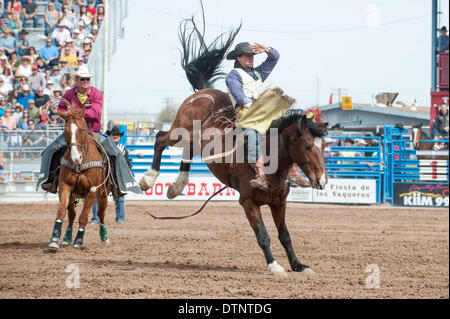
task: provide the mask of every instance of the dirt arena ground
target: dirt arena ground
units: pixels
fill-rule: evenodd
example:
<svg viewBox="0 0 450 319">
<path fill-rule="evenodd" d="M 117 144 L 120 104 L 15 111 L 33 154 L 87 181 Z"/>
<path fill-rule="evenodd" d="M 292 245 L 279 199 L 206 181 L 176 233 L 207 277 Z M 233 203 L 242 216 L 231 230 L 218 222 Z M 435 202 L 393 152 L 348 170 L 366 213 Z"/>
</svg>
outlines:
<svg viewBox="0 0 450 319">
<path fill-rule="evenodd" d="M 107 219 L 111 241 L 110 245 L 100 244 L 97 225 L 88 225 L 83 249 L 61 248 L 57 253 L 50 253 L 47 247 L 56 215 L 57 203 L 0 204 L 0 298 L 449 298 L 449 213 L 447 209 L 394 209 L 384 206 L 342 206 L 334 205 L 288 204 L 287 223 L 297 255 L 302 262 L 311 266 L 315 274 L 288 272 L 286 278 L 269 275 L 262 252 L 240 206 L 236 203 L 212 202 L 197 216 L 183 220 L 155 220 L 145 214 L 146 210 L 162 215 L 182 215 L 191 213 L 201 206 L 200 202 L 126 202 L 126 223 L 118 226 L 114 221 L 114 204 L 109 206 Z M 289 263 L 278 238 L 269 210 L 265 207 L 263 214 L 265 223 L 271 237 L 271 248 L 276 259 L 285 269 L 289 269 Z M 365 270 L 372 263 L 379 267 L 380 288 L 366 288 L 366 278 L 372 274 Z M 65 282 L 72 283 L 75 268 L 79 270 L 80 288 L 68 288 Z"/>
</svg>

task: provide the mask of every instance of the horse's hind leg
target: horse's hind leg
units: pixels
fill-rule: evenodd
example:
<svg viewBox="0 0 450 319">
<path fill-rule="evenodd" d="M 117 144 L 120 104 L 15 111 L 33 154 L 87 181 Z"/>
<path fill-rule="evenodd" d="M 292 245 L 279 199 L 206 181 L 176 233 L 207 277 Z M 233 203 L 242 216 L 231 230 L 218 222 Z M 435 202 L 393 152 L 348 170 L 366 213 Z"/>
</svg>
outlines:
<svg viewBox="0 0 450 319">
<path fill-rule="evenodd" d="M 94 193 L 89 193 L 86 197 L 82 211 L 79 217 L 79 228 L 77 234 L 77 235 L 74 241 L 73 248 L 79 248 L 82 246 L 86 225 L 87 227 L 89 213 L 91 210 L 96 198 L 96 194 Z"/>
<path fill-rule="evenodd" d="M 182 161 L 180 165 L 179 175 L 174 183 L 172 183 L 167 192 L 167 196 L 170 200 L 174 198 L 181 194 L 184 188 L 187 184 L 189 180 L 189 174 L 191 163 Z M 193 147 L 192 142 L 189 148 L 183 148 L 183 152 L 182 159 L 186 159 L 191 160 L 193 156 Z"/>
<path fill-rule="evenodd" d="M 140 183 L 141 189 L 145 191 L 151 188 L 154 184 L 160 172 L 160 169 L 162 153 L 166 146 L 168 146 L 170 141 L 170 136 L 169 132 L 161 131 L 157 133 L 154 148 L 154 155 L 152 164 L 151 168 L 147 170 L 143 177 L 141 178 Z"/>
<path fill-rule="evenodd" d="M 66 214 L 66 210 L 68 206 L 71 189 L 71 186 L 64 183 L 60 183 L 59 192 L 59 204 L 57 214 L 57 216 L 49 245 L 49 249 L 58 249 L 60 246 L 60 239 L 62 228 L 63 221 Z"/>
<path fill-rule="evenodd" d="M 301 263 L 297 258 L 292 246 L 290 235 L 286 226 L 285 221 L 286 201 L 284 201 L 278 205 L 269 205 L 271 210 L 274 221 L 278 231 L 278 237 L 286 252 L 292 269 L 293 271 L 300 272 L 306 269 L 310 268 L 310 267 Z"/>
<path fill-rule="evenodd" d="M 65 235 L 61 244 L 64 246 L 70 245 L 72 241 L 73 224 L 76 216 L 75 206 L 73 200 L 75 198 L 71 198 L 68 207 L 69 224 L 66 230 L 66 231 Z"/>
<path fill-rule="evenodd" d="M 250 224 L 254 231 L 257 238 L 257 241 L 263 252 L 265 256 L 268 267 L 269 272 L 275 275 L 286 275 L 283 267 L 278 264 L 274 258 L 270 249 L 270 239 L 262 218 L 260 207 L 250 200 L 247 200 L 241 204 L 244 208 L 248 221 L 249 219 Z"/>
<path fill-rule="evenodd" d="M 100 193 L 97 196 L 98 210 L 98 214 L 100 222 L 99 233 L 102 243 L 109 243 L 109 238 L 107 228 L 105 224 L 105 220 L 107 204 L 108 201 L 106 193 Z"/>
</svg>

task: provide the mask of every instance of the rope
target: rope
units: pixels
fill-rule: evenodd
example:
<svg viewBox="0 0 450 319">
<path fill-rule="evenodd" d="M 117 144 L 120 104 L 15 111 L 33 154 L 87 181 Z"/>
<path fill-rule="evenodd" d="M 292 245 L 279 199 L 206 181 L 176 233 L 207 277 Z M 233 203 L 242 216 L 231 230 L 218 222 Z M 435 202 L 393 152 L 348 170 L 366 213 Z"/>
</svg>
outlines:
<svg viewBox="0 0 450 319">
<path fill-rule="evenodd" d="M 163 220 L 161 219 L 170 220 L 178 220 L 183 219 L 194 216 L 201 212 L 208 202 L 215 196 L 227 188 L 229 186 L 224 186 L 219 190 L 208 198 L 198 211 L 190 215 L 183 216 L 179 217 L 173 217 L 169 216 L 165 217 L 159 217 L 147 212 L 146 213 L 155 219 L 158 219 Z"/>
</svg>

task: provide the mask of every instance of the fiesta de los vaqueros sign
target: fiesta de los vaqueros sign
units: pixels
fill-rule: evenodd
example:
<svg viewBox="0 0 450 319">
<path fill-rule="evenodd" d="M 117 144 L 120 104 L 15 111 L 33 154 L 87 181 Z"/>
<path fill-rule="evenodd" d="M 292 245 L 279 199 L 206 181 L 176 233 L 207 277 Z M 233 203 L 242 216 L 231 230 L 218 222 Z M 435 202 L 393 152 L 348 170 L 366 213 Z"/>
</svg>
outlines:
<svg viewBox="0 0 450 319">
<path fill-rule="evenodd" d="M 394 183 L 394 206 L 419 207 L 449 207 L 449 184 L 405 183 Z"/>
</svg>

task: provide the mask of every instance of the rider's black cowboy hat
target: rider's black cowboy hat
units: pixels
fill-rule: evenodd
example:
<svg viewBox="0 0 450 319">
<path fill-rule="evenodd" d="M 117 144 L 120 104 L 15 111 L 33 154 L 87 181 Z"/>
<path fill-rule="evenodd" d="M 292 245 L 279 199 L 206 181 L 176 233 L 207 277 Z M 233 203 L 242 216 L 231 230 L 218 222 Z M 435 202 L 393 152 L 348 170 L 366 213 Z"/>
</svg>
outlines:
<svg viewBox="0 0 450 319">
<path fill-rule="evenodd" d="M 439 30 L 442 31 L 447 32 L 447 30 L 446 26 L 444 26 Z"/>
<path fill-rule="evenodd" d="M 124 132 L 122 132 L 122 134 L 117 126 L 114 126 L 110 131 L 106 131 L 106 133 L 108 136 L 111 135 L 118 135 L 123 136 Z"/>
<path fill-rule="evenodd" d="M 247 42 L 242 42 L 238 44 L 237 44 L 234 50 L 230 52 L 229 53 L 226 58 L 228 59 L 226 60 L 234 60 L 239 56 L 243 54 L 256 54 L 256 52 L 248 47 L 251 45 Z"/>
</svg>

